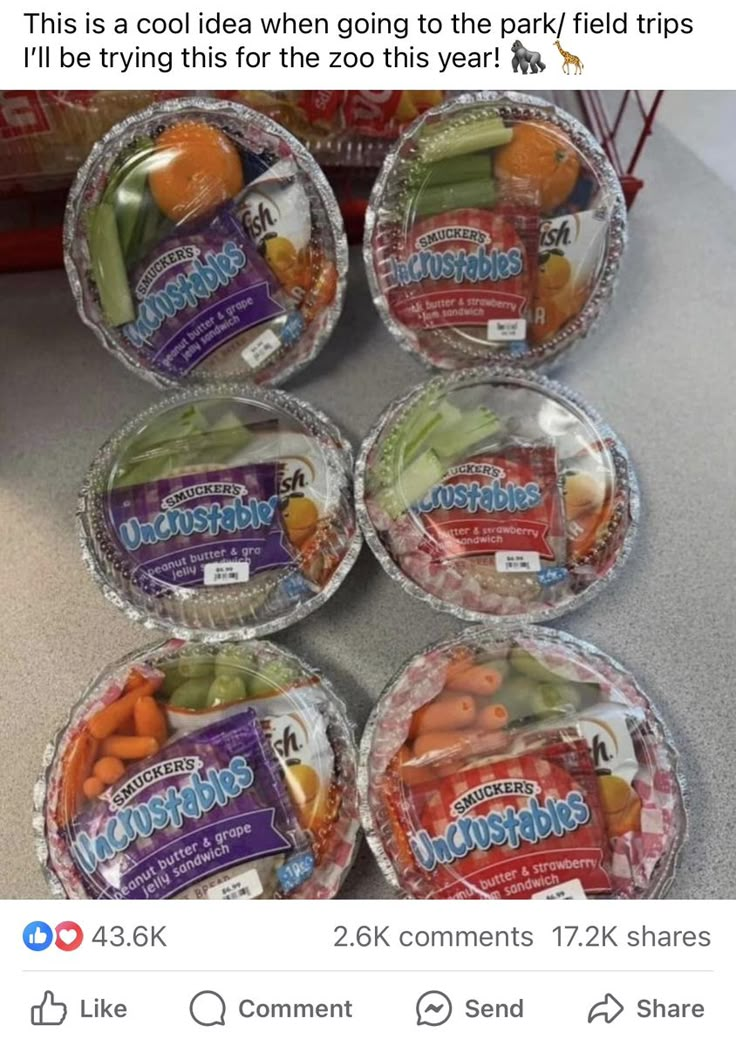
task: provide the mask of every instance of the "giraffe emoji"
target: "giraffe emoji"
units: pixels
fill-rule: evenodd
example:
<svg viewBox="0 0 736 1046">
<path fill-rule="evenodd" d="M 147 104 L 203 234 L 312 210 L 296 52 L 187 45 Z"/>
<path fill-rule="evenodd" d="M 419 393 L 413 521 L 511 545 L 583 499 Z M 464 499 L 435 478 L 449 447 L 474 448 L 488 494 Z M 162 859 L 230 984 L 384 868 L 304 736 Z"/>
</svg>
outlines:
<svg viewBox="0 0 736 1046">
<path fill-rule="evenodd" d="M 554 42 L 564 60 L 563 65 L 563 72 L 569 74 L 569 66 L 572 65 L 575 67 L 575 75 L 582 72 L 583 64 L 578 57 L 564 50 L 561 46 L 559 39 Z"/>
</svg>

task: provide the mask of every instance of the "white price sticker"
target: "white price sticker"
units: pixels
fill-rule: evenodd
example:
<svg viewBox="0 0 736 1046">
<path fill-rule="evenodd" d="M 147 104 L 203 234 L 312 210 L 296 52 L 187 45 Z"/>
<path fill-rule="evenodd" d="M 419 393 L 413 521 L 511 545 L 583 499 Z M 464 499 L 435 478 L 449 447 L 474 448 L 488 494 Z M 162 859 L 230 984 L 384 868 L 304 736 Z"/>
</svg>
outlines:
<svg viewBox="0 0 736 1046">
<path fill-rule="evenodd" d="M 515 319 L 501 319 L 489 320 L 487 326 L 487 336 L 489 340 L 500 341 L 523 341 L 526 339 L 527 327 L 527 322 L 525 318 L 519 318 Z"/>
<path fill-rule="evenodd" d="M 530 572 L 535 573 L 540 570 L 540 557 L 538 553 L 534 552 L 496 552 L 495 557 L 495 564 L 497 572 L 506 573 L 525 573 Z"/>
<path fill-rule="evenodd" d="M 279 337 L 271 330 L 266 330 L 241 351 L 241 356 L 246 363 L 254 369 L 258 368 L 268 360 L 279 348 L 281 344 Z"/>
<path fill-rule="evenodd" d="M 576 879 L 567 882 L 558 884 L 554 886 L 538 892 L 532 895 L 531 899 L 557 900 L 580 899 L 588 899 L 580 880 Z"/>
<path fill-rule="evenodd" d="M 247 582 L 250 576 L 250 565 L 248 560 L 235 562 L 223 562 L 204 564 L 204 586 L 212 586 L 233 584 Z"/>
<path fill-rule="evenodd" d="M 241 874 L 210 888 L 207 892 L 208 899 L 229 900 L 255 899 L 263 893 L 263 888 L 257 869 L 250 869 Z"/>
</svg>

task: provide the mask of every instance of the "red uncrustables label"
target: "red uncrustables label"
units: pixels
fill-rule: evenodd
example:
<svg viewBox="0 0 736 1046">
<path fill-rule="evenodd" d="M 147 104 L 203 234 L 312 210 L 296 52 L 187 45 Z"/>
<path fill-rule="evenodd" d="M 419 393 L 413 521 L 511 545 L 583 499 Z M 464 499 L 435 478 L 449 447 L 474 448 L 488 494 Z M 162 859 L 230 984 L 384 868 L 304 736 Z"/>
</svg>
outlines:
<svg viewBox="0 0 736 1046">
<path fill-rule="evenodd" d="M 559 550 L 564 547 L 564 522 L 555 447 L 543 445 L 512 445 L 491 454 L 476 455 L 449 470 L 442 482 L 427 492 L 415 508 L 426 536 L 420 548 L 437 562 L 500 553 L 532 553 L 541 560 L 557 563 Z"/>
<path fill-rule="evenodd" d="M 403 250 L 390 257 L 388 274 L 390 307 L 395 317 L 408 327 L 423 330 L 458 327 L 486 327 L 490 336 L 496 336 L 505 326 L 523 341 L 525 333 L 522 323 L 525 319 L 530 297 L 530 268 L 525 244 L 515 225 L 512 212 L 507 209 L 502 213 L 470 208 L 451 211 L 417 222 L 408 233 Z"/>
<path fill-rule="evenodd" d="M 413 787 L 409 793 L 416 821 L 408 839 L 417 868 L 431 880 L 432 898 L 473 898 L 522 899 L 563 883 L 578 879 L 587 894 L 610 892 L 609 851 L 594 769 L 584 740 L 559 741 L 532 754 L 515 756 L 443 775 L 438 768 L 436 779 Z"/>
</svg>

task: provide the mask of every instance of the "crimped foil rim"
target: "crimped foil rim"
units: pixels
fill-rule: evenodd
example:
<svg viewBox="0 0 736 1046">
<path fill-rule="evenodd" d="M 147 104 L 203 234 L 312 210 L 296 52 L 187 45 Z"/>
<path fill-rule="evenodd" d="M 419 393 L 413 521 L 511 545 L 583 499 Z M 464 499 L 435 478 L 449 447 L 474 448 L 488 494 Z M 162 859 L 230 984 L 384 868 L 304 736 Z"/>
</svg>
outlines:
<svg viewBox="0 0 736 1046">
<path fill-rule="evenodd" d="M 109 333 L 105 323 L 94 320 L 86 311 L 83 288 L 87 278 L 75 263 L 72 247 L 77 236 L 81 234 L 79 226 L 85 191 L 97 167 L 104 161 L 106 150 L 115 145 L 120 136 L 156 117 L 179 113 L 205 117 L 209 113 L 247 123 L 286 142 L 303 171 L 308 174 L 320 200 L 334 240 L 335 250 L 334 261 L 337 275 L 335 296 L 330 304 L 320 312 L 319 325 L 310 353 L 303 358 L 278 368 L 273 375 L 258 384 L 270 386 L 285 382 L 315 359 L 331 335 L 343 309 L 349 260 L 347 238 L 343 218 L 333 191 L 323 171 L 307 148 L 285 128 L 269 117 L 240 103 L 224 100 L 188 97 L 156 102 L 118 122 L 94 144 L 87 158 L 79 169 L 67 197 L 63 229 L 64 264 L 78 313 L 83 323 L 93 331 L 103 346 L 129 370 L 160 388 L 187 387 L 212 380 L 212 375 L 196 378 L 196 370 L 179 382 L 151 370 L 130 353 L 125 351 Z"/>
<path fill-rule="evenodd" d="M 513 361 L 515 365 L 524 369 L 545 371 L 550 369 L 594 331 L 609 305 L 617 286 L 621 261 L 627 242 L 627 211 L 620 180 L 593 133 L 571 114 L 550 102 L 525 93 L 487 90 L 462 94 L 420 114 L 401 134 L 386 155 L 370 196 L 365 218 L 363 256 L 371 297 L 382 320 L 401 348 L 431 370 L 453 370 L 479 365 L 472 357 L 444 362 L 434 362 L 427 352 L 415 344 L 403 326 L 395 320 L 389 308 L 376 271 L 372 240 L 383 196 L 404 142 L 431 116 L 452 114 L 470 104 L 484 102 L 495 104 L 507 119 L 536 120 L 552 124 L 565 132 L 584 157 L 595 174 L 601 188 L 612 200 L 604 259 L 593 291 L 582 310 L 559 331 L 545 341 L 542 349 Z M 504 356 L 499 352 L 499 365 L 503 365 Z M 480 365 L 489 365 L 491 361 L 482 361 Z"/>
<path fill-rule="evenodd" d="M 256 640 L 283 630 L 308 616 L 327 602 L 344 581 L 358 557 L 362 544 L 362 531 L 355 517 L 355 530 L 342 560 L 321 590 L 272 621 L 221 629 L 188 626 L 148 612 L 122 594 L 111 582 L 98 559 L 84 523 L 88 516 L 87 493 L 94 470 L 111 460 L 115 452 L 141 423 L 167 409 L 187 402 L 209 397 L 247 398 L 255 402 L 287 413 L 303 424 L 300 414 L 305 415 L 311 427 L 322 428 L 346 459 L 345 467 L 348 479 L 354 458 L 351 444 L 331 418 L 317 408 L 289 392 L 242 381 L 221 381 L 181 388 L 127 419 L 100 447 L 88 468 L 77 498 L 76 522 L 82 560 L 107 600 L 123 612 L 129 620 L 142 624 L 146 628 L 166 631 L 173 637 L 190 641 L 215 642 Z"/>
<path fill-rule="evenodd" d="M 580 639 L 565 631 L 538 625 L 525 625 L 521 627 L 487 625 L 467 628 L 447 638 L 429 644 L 406 659 L 383 688 L 369 715 L 360 741 L 358 781 L 361 818 L 364 836 L 386 880 L 395 891 L 405 897 L 393 864 L 383 845 L 369 800 L 369 761 L 378 722 L 395 686 L 413 662 L 443 648 L 465 643 L 501 642 L 524 636 L 540 642 L 547 641 L 563 645 L 593 661 L 601 662 L 628 682 L 646 702 L 648 712 L 661 732 L 663 745 L 671 762 L 671 772 L 678 785 L 678 810 L 681 822 L 677 838 L 669 854 L 662 856 L 662 866 L 657 871 L 657 882 L 648 897 L 659 898 L 666 896 L 672 887 L 689 833 L 689 792 L 687 782 L 680 766 L 680 754 L 669 728 L 657 705 L 641 687 L 633 674 L 618 661 L 588 641 Z"/>
<path fill-rule="evenodd" d="M 636 473 L 627 450 L 615 432 L 602 419 L 598 411 L 568 387 L 537 372 L 499 365 L 484 365 L 440 374 L 414 386 L 386 406 L 362 442 L 355 468 L 354 491 L 357 517 L 366 542 L 387 574 L 408 593 L 430 605 L 433 609 L 469 623 L 502 624 L 506 627 L 514 627 L 554 620 L 584 605 L 597 596 L 600 590 L 616 578 L 629 556 L 638 530 L 640 514 L 640 491 Z M 599 577 L 579 593 L 572 594 L 563 604 L 528 613 L 518 613 L 501 616 L 467 609 L 432 595 L 402 571 L 385 546 L 369 513 L 366 502 L 366 474 L 368 459 L 389 417 L 406 409 L 410 402 L 431 387 L 444 389 L 474 381 L 481 382 L 514 381 L 570 404 L 583 413 L 592 426 L 605 438 L 611 439 L 627 463 L 629 499 L 628 511 L 629 519 L 615 560 L 605 575 Z"/>
<path fill-rule="evenodd" d="M 50 894 L 56 899 L 67 899 L 68 895 L 62 882 L 52 866 L 47 834 L 45 810 L 51 769 L 65 734 L 75 722 L 96 691 L 103 687 L 111 676 L 125 668 L 131 662 L 145 660 L 177 643 L 177 639 L 165 638 L 153 644 L 138 648 L 115 661 L 99 672 L 84 688 L 80 696 L 73 704 L 45 747 L 41 762 L 41 769 L 34 785 L 32 826 L 36 852 Z M 337 709 L 337 720 L 342 727 L 340 756 L 347 752 L 351 756 L 357 790 L 358 772 L 358 748 L 355 741 L 356 724 L 349 718 L 346 702 L 338 695 L 329 679 L 319 670 L 287 648 L 270 640 L 259 641 L 272 652 L 297 661 L 309 676 L 318 676 L 320 689 L 326 694 L 331 710 Z M 356 859 L 359 847 L 362 825 L 359 819 L 352 827 L 352 853 L 345 864 L 333 897 L 339 892 Z M 219 641 L 207 639 L 202 643 L 215 643 Z M 331 714 L 329 722 L 334 722 Z"/>
</svg>

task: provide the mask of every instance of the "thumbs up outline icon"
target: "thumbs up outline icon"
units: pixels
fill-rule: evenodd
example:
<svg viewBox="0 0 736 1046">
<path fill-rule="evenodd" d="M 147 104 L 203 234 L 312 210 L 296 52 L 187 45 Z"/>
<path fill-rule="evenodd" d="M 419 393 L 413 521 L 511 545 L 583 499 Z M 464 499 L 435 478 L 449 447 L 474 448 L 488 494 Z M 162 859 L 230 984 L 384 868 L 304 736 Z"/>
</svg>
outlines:
<svg viewBox="0 0 736 1046">
<path fill-rule="evenodd" d="M 56 1001 L 52 991 L 46 990 L 40 1004 L 31 1007 L 31 1022 L 33 1025 L 52 1026 L 57 1026 L 62 1024 L 66 1018 L 67 1014 L 67 1008 L 66 1004 Z"/>
</svg>

